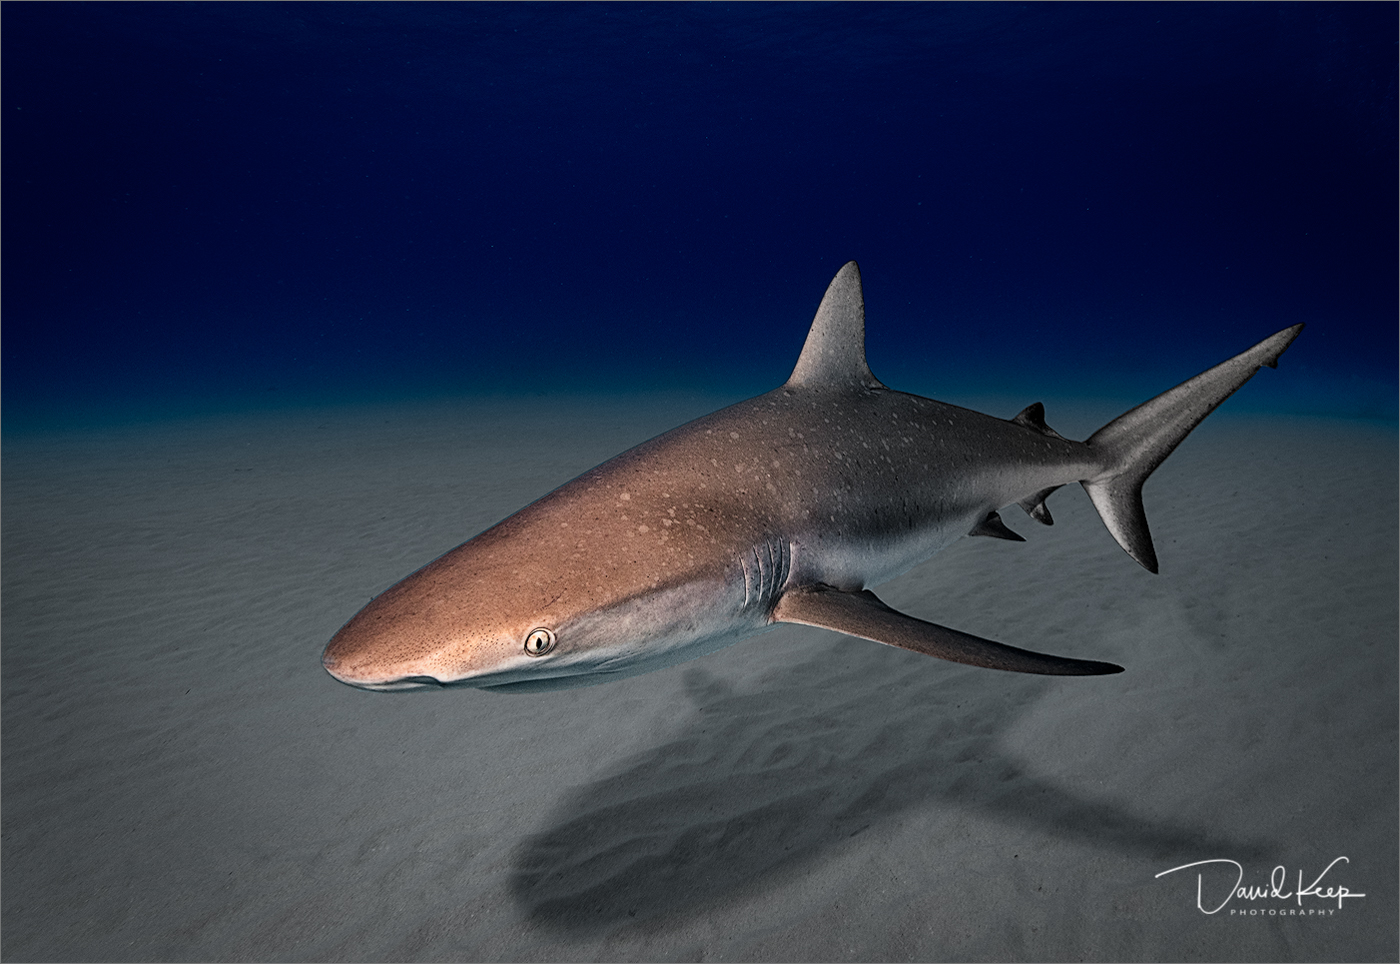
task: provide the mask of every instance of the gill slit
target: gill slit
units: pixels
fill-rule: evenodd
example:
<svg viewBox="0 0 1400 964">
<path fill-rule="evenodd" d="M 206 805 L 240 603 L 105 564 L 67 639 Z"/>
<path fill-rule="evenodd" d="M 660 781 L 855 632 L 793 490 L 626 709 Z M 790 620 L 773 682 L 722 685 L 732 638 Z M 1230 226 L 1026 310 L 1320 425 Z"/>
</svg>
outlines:
<svg viewBox="0 0 1400 964">
<path fill-rule="evenodd" d="M 769 610 L 775 605 L 790 575 L 792 566 L 792 546 L 785 540 L 769 538 L 754 546 L 740 559 L 745 583 L 744 607 L 759 606 Z"/>
</svg>

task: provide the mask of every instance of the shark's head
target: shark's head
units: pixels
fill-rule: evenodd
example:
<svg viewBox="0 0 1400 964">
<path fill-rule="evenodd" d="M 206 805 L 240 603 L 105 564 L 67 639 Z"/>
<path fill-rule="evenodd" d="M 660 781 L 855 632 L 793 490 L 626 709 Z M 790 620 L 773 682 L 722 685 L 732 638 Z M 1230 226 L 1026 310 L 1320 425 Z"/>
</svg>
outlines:
<svg viewBox="0 0 1400 964">
<path fill-rule="evenodd" d="M 489 571 L 470 574 L 475 578 L 462 579 L 459 572 L 469 560 L 468 544 L 427 566 L 377 596 L 336 633 L 323 652 L 322 665 L 335 678 L 352 686 L 379 691 L 409 690 L 454 685 L 479 685 L 486 679 L 550 666 L 561 657 L 560 634 L 572 620 L 563 612 L 506 579 L 492 579 Z"/>
<path fill-rule="evenodd" d="M 559 537 L 555 513 L 528 510 L 455 549 L 377 596 L 336 633 L 323 652 L 323 667 L 339 681 L 368 690 L 391 691 L 453 686 L 523 690 L 554 689 L 598 683 L 650 670 L 718 648 L 704 645 L 723 633 L 714 617 L 726 607 L 716 604 L 731 591 L 724 581 L 688 578 L 658 579 L 656 569 L 619 558 L 614 566 L 596 553 L 580 553 L 575 540 Z"/>
</svg>

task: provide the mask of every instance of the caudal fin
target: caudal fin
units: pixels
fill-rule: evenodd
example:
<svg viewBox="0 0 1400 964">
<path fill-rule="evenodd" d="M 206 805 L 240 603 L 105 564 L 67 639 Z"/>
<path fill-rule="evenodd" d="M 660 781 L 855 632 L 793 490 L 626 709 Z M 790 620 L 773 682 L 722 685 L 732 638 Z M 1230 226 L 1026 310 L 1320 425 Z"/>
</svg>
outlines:
<svg viewBox="0 0 1400 964">
<path fill-rule="evenodd" d="M 1251 348 L 1135 408 L 1102 427 L 1086 443 L 1100 454 L 1101 475 L 1081 482 L 1112 536 L 1129 555 L 1154 574 L 1159 570 L 1141 499 L 1142 484 L 1194 427 L 1264 366 L 1275 368 L 1279 357 L 1304 327 L 1299 324 L 1276 333 Z"/>
</svg>

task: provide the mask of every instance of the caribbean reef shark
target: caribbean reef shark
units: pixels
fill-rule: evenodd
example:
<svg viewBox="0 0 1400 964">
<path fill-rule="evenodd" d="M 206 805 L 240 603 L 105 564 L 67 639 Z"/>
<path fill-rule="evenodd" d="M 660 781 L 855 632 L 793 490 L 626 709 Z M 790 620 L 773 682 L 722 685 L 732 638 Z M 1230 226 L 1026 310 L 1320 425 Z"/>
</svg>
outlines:
<svg viewBox="0 0 1400 964">
<path fill-rule="evenodd" d="M 850 261 L 828 286 L 792 375 L 782 387 L 675 428 L 590 470 L 435 560 L 377 596 L 335 634 L 324 651 L 323 665 L 336 680 L 380 691 L 457 685 L 519 691 L 588 685 L 643 673 L 708 653 L 783 622 L 812 625 L 960 663 L 1037 674 L 1095 675 L 1122 671 L 1119 665 L 1036 653 L 960 632 L 893 610 L 868 589 L 897 576 L 967 534 L 1024 541 L 1004 524 L 997 510 L 1015 503 L 1041 524 L 1053 523 L 1045 499 L 1066 483 L 1080 482 L 1113 538 L 1133 559 L 1155 574 L 1158 566 L 1141 499 L 1142 484 L 1195 426 L 1265 365 L 1271 368 L 1304 326 L 1295 325 L 1120 416 L 1082 442 L 1065 439 L 1047 425 L 1039 402 L 1008 421 L 885 387 L 865 362 L 863 293 L 857 264 Z"/>
</svg>

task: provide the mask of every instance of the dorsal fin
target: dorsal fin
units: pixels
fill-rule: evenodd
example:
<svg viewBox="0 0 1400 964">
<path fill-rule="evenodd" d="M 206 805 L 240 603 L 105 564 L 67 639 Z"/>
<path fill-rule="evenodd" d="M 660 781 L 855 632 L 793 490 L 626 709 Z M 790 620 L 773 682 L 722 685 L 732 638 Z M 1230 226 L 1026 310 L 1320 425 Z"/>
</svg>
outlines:
<svg viewBox="0 0 1400 964">
<path fill-rule="evenodd" d="M 884 388 L 871 372 L 866 362 L 864 342 L 864 305 L 860 274 L 856 262 L 850 261 L 842 267 L 830 284 L 817 311 L 798 361 L 785 387 L 827 387 Z"/>
</svg>

